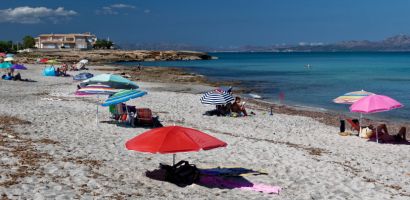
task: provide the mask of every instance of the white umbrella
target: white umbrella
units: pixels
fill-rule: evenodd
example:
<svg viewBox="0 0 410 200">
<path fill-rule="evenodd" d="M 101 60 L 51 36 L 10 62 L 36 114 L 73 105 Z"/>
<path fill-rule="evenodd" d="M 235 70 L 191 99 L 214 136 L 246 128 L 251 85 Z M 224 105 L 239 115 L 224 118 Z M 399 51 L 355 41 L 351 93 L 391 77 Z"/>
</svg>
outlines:
<svg viewBox="0 0 410 200">
<path fill-rule="evenodd" d="M 3 60 L 5 61 L 14 61 L 14 58 L 10 57 L 8 57 Z"/>
<path fill-rule="evenodd" d="M 79 61 L 80 63 L 87 64 L 89 61 L 87 59 L 83 59 Z"/>
</svg>

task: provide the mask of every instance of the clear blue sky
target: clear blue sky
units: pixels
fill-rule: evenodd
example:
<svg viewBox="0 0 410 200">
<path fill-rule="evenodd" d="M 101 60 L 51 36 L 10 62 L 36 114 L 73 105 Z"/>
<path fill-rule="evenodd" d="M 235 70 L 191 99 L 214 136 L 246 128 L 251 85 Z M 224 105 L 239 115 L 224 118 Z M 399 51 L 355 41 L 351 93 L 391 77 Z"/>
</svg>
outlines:
<svg viewBox="0 0 410 200">
<path fill-rule="evenodd" d="M 110 37 L 113 41 L 120 42 L 149 43 L 178 43 L 213 46 L 267 45 L 285 43 L 312 42 L 334 42 L 344 40 L 361 39 L 380 40 L 386 37 L 401 33 L 410 33 L 410 1 L 400 0 L 298 0 L 209 0 L 205 1 L 193 0 L 149 0 L 127 1 L 94 0 L 68 1 L 51 0 L 31 1 L 27 0 L 1 1 L 0 8 L 0 24 L 2 28 L 0 34 L 0 40 L 20 40 L 24 35 L 29 34 L 35 36 L 41 33 L 61 33 L 90 31 L 100 37 Z M 30 8 L 17 8 L 26 6 Z"/>
</svg>

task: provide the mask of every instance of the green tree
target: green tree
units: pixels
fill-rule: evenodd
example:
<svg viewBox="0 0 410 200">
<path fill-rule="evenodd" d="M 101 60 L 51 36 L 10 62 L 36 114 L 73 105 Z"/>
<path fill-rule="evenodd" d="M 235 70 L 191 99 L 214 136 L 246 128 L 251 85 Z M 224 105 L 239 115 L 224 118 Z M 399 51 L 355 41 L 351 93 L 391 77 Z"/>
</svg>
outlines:
<svg viewBox="0 0 410 200">
<path fill-rule="evenodd" d="M 23 41 L 23 47 L 24 49 L 29 48 L 33 48 L 35 45 L 35 40 L 32 36 L 26 35 L 28 36 L 24 36 Z"/>
<path fill-rule="evenodd" d="M 0 52 L 11 52 L 12 50 L 13 45 L 12 41 L 0 41 Z"/>
<path fill-rule="evenodd" d="M 104 40 L 97 40 L 94 45 L 94 49 L 109 49 L 113 46 L 113 42 L 109 41 L 102 39 Z"/>
</svg>

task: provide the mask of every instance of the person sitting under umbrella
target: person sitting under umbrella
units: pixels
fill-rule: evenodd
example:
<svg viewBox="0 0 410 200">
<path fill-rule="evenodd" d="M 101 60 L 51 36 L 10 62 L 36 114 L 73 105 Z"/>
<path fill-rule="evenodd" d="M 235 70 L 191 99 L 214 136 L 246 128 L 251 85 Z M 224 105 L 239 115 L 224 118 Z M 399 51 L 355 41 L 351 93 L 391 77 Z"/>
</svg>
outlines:
<svg viewBox="0 0 410 200">
<path fill-rule="evenodd" d="M 406 136 L 406 127 L 401 127 L 397 134 L 395 135 L 390 135 L 387 128 L 386 124 L 381 124 L 375 128 L 371 125 L 367 126 L 372 130 L 373 133 L 378 133 L 378 135 L 374 134 L 368 139 L 372 140 L 376 140 L 376 137 L 378 137 L 378 140 L 384 142 L 400 142 L 404 141 L 405 142 L 407 141 Z"/>
<path fill-rule="evenodd" d="M 245 107 L 244 108 L 245 102 L 241 102 L 241 98 L 240 97 L 236 97 L 235 100 L 236 101 L 232 104 L 231 109 L 232 113 L 234 113 L 239 116 L 247 116 L 247 113 Z"/>
</svg>

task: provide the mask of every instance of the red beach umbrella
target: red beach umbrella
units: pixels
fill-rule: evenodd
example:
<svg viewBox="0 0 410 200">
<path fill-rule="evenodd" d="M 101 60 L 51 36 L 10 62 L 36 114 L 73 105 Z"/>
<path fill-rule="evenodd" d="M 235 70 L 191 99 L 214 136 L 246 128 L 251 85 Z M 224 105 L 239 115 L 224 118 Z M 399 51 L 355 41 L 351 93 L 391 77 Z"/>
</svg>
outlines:
<svg viewBox="0 0 410 200">
<path fill-rule="evenodd" d="M 153 129 L 143 133 L 126 142 L 126 148 L 129 150 L 133 150 L 141 152 L 158 153 L 165 154 L 170 153 L 174 153 L 174 164 L 175 162 L 175 153 L 182 152 L 187 152 L 204 150 L 208 150 L 221 147 L 226 147 L 228 144 L 214 137 L 200 131 L 190 128 L 183 127 L 179 126 L 169 126 Z"/>
</svg>

